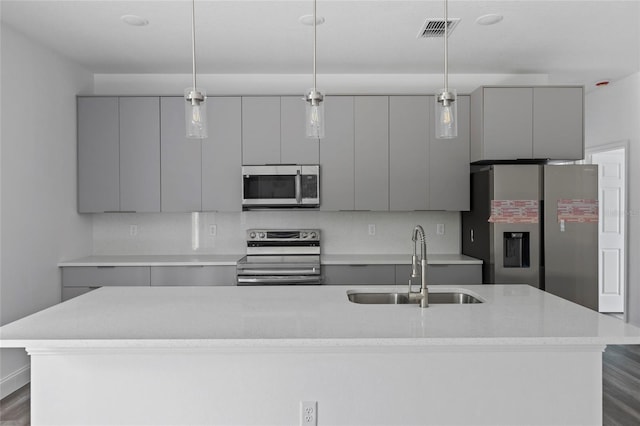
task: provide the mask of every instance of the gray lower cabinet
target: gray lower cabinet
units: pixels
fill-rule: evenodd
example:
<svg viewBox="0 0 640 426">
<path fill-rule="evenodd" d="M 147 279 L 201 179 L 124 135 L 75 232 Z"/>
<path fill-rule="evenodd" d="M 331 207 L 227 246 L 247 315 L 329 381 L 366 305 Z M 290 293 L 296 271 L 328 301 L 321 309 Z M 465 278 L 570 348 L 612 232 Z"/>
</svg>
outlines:
<svg viewBox="0 0 640 426">
<path fill-rule="evenodd" d="M 123 267 L 109 266 L 100 267 L 91 266 L 87 267 L 62 267 L 62 287 L 63 285 L 62 298 L 63 301 L 103 286 L 150 286 L 150 268 L 142 266 L 138 267 L 131 267 L 127 266 Z"/>
<path fill-rule="evenodd" d="M 464 265 L 452 264 L 432 264 L 427 266 L 427 285 L 438 285 L 440 284 L 451 285 L 482 284 L 482 264 L 468 264 Z M 407 284 L 411 273 L 411 265 L 396 265 L 395 270 L 395 283 L 399 285 Z"/>
<path fill-rule="evenodd" d="M 184 105 L 185 101 L 183 97 L 161 97 L 161 212 L 193 212 L 202 210 L 202 198 L 201 194 L 202 182 L 202 143 L 200 139 L 190 139 L 186 137 Z"/>
<path fill-rule="evenodd" d="M 151 267 L 151 286 L 230 286 L 236 284 L 236 266 L 204 266 L 196 265 L 194 266 L 155 266 Z"/>
<path fill-rule="evenodd" d="M 395 282 L 395 265 L 357 265 L 329 265 L 323 266 L 324 272 L 324 284 L 331 285 L 393 285 Z"/>
<path fill-rule="evenodd" d="M 241 193 L 242 136 L 241 97 L 209 97 L 207 101 L 208 127 L 209 137 L 202 140 L 202 211 L 237 212 L 241 211 Z"/>
</svg>

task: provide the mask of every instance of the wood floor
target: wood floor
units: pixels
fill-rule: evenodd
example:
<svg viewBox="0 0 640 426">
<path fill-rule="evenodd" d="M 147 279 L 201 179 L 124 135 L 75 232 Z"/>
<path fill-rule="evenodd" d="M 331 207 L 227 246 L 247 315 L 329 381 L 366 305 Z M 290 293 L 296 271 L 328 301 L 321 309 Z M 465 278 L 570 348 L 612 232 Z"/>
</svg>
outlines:
<svg viewBox="0 0 640 426">
<path fill-rule="evenodd" d="M 635 426 L 640 425 L 640 345 L 628 345 L 624 346 L 608 346 L 603 356 L 603 426 Z M 24 426 L 30 424 L 30 389 L 27 385 L 0 401 L 0 426 Z"/>
</svg>

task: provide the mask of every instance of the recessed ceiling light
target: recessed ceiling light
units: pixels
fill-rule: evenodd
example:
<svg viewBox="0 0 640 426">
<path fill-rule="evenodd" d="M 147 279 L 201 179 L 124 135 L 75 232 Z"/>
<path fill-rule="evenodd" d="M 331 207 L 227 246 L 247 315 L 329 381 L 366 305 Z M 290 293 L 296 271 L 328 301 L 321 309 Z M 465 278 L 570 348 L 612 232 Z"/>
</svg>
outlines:
<svg viewBox="0 0 640 426">
<path fill-rule="evenodd" d="M 313 15 L 304 15 L 299 18 L 300 22 L 304 25 L 312 26 L 313 24 Z M 317 15 L 316 20 L 316 25 L 320 25 L 324 23 L 325 22 L 325 18 Z"/>
<path fill-rule="evenodd" d="M 135 15 L 124 15 L 119 18 L 123 21 L 123 22 L 129 25 L 136 26 L 145 26 L 149 24 L 148 20 L 142 17 Z"/>
<path fill-rule="evenodd" d="M 478 17 L 475 22 L 480 25 L 493 25 L 503 20 L 503 16 L 498 14 L 489 14 Z"/>
</svg>

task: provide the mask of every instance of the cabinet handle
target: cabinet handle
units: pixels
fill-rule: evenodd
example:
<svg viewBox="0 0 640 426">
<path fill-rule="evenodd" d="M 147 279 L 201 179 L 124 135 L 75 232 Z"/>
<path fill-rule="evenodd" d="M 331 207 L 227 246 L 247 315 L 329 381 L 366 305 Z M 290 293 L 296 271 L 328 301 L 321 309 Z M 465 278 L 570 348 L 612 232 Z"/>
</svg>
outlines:
<svg viewBox="0 0 640 426">
<path fill-rule="evenodd" d="M 470 240 L 473 244 L 474 240 L 474 230 L 472 229 L 470 229 Z"/>
</svg>

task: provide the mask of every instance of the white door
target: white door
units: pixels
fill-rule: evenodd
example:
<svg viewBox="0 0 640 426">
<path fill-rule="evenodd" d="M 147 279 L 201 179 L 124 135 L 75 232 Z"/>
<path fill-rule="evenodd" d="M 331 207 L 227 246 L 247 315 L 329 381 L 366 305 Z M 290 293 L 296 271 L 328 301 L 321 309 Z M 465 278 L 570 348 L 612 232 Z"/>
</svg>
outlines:
<svg viewBox="0 0 640 426">
<path fill-rule="evenodd" d="M 626 263 L 625 213 L 626 209 L 626 151 L 624 146 L 613 149 L 593 151 L 587 154 L 587 161 L 592 164 L 599 164 L 599 172 L 598 188 L 599 198 L 599 312 L 620 313 L 624 312 L 625 299 Z"/>
</svg>

